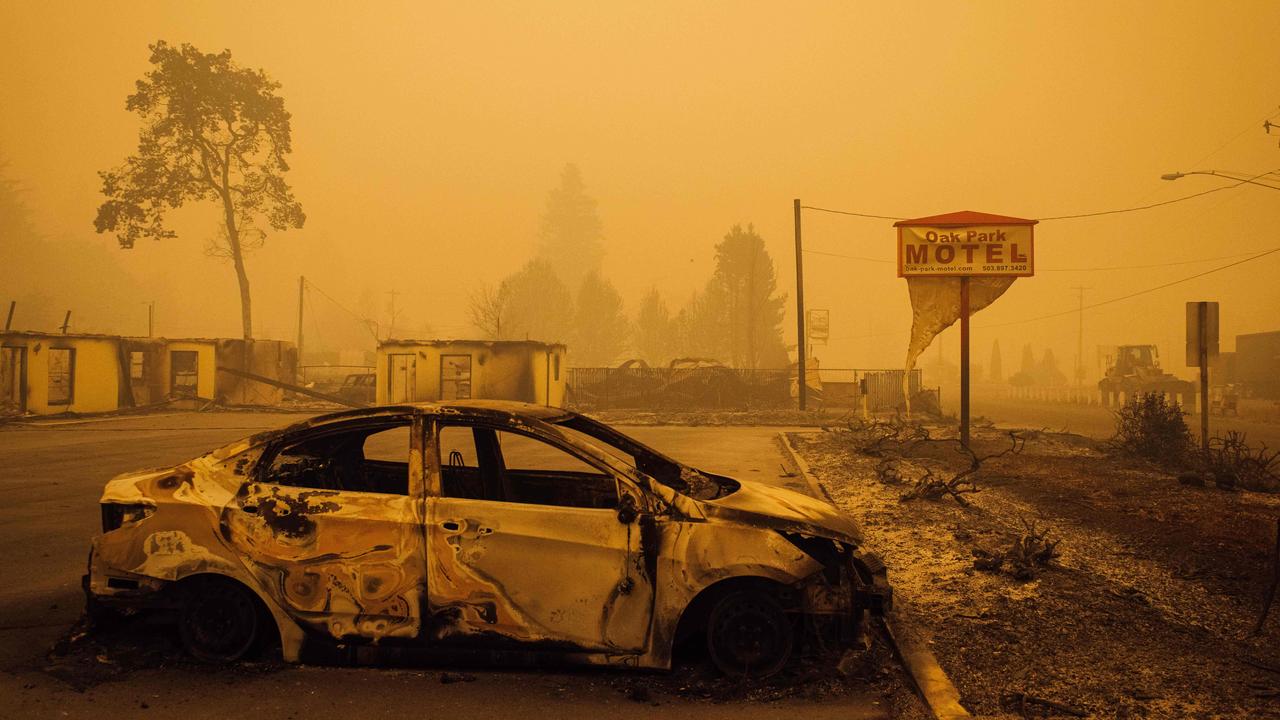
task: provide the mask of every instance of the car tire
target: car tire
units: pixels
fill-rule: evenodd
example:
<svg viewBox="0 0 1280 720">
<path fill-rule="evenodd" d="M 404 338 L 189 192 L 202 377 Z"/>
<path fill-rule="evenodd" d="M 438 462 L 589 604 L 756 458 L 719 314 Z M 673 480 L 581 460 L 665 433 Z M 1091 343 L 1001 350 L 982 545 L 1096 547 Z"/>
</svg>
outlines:
<svg viewBox="0 0 1280 720">
<path fill-rule="evenodd" d="M 711 659 L 724 674 L 735 677 L 765 677 L 780 671 L 790 659 L 795 641 L 793 624 L 781 605 L 767 593 L 760 590 L 749 589 L 731 591 L 718 599 L 709 613 L 707 627 L 707 647 Z"/>
<path fill-rule="evenodd" d="M 231 663 L 242 658 L 256 646 L 262 623 L 256 599 L 244 586 L 234 581 L 217 578 L 199 578 L 188 584 L 183 595 L 179 620 L 179 630 L 184 649 L 195 659 L 204 662 L 219 664 Z"/>
</svg>

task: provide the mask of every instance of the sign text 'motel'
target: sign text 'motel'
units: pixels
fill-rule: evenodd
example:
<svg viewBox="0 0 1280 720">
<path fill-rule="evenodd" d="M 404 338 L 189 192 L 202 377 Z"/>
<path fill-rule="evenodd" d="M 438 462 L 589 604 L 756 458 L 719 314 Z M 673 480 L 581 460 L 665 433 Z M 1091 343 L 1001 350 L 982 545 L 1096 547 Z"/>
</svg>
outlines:
<svg viewBox="0 0 1280 720">
<path fill-rule="evenodd" d="M 900 224 L 898 228 L 898 276 L 959 276 L 970 275 L 1005 276 L 1030 276 L 1034 274 L 1033 228 L 1031 224 L 990 224 L 977 223 L 965 227 Z"/>
</svg>

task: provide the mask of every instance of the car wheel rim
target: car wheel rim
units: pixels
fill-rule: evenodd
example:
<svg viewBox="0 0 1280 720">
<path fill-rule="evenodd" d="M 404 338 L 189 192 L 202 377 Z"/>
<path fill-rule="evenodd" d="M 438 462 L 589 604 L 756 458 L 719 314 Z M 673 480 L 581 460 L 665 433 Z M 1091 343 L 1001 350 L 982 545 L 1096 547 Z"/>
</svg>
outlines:
<svg viewBox="0 0 1280 720">
<path fill-rule="evenodd" d="M 744 674 L 765 674 L 775 671 L 787 655 L 789 634 L 785 616 L 774 605 L 743 597 L 717 613 L 716 623 L 712 630 L 716 653 L 721 665 Z"/>
<path fill-rule="evenodd" d="M 202 659 L 221 661 L 231 661 L 237 659 L 247 652 L 256 637 L 257 625 L 257 612 L 252 601 L 246 593 L 232 586 L 220 583 L 203 587 L 189 597 L 183 619 L 184 638 L 193 654 Z"/>
</svg>

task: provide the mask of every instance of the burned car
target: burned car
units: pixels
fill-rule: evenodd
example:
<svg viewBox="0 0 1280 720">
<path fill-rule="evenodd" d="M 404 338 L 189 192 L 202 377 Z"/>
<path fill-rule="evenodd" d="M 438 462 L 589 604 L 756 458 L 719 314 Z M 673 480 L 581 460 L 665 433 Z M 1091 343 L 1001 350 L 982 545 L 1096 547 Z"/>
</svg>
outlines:
<svg viewBox="0 0 1280 720">
<path fill-rule="evenodd" d="M 183 645 L 195 658 L 225 663 L 276 640 L 286 661 L 330 663 L 367 662 L 419 652 L 499 658 L 506 652 L 564 662 L 669 668 L 677 644 L 703 643 L 714 663 L 726 673 L 762 676 L 778 670 L 808 636 L 850 639 L 868 614 L 881 611 L 890 601 L 884 566 L 860 548 L 858 527 L 828 503 L 786 489 L 724 477 L 686 466 L 598 421 L 561 409 L 498 400 L 377 407 L 325 415 L 234 443 L 177 466 L 123 475 L 109 481 L 101 499 L 103 532 L 93 540 L 85 586 L 91 611 L 165 610 L 174 614 Z"/>
</svg>

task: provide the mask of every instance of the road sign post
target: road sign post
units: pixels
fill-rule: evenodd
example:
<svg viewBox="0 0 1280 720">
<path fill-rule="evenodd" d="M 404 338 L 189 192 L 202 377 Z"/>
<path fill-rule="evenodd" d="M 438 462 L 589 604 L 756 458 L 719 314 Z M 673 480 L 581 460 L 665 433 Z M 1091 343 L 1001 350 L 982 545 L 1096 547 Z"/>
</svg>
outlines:
<svg viewBox="0 0 1280 720">
<path fill-rule="evenodd" d="M 1186 302 L 1186 361 L 1188 366 L 1199 368 L 1200 418 L 1201 447 L 1204 452 L 1208 452 L 1209 442 L 1209 365 L 1212 358 L 1219 357 L 1219 303 L 1206 301 Z"/>
<path fill-rule="evenodd" d="M 970 308 L 969 276 L 961 276 L 960 281 L 960 363 L 961 367 L 960 382 L 960 436 L 961 442 L 965 447 L 969 447 L 970 435 Z"/>
</svg>

